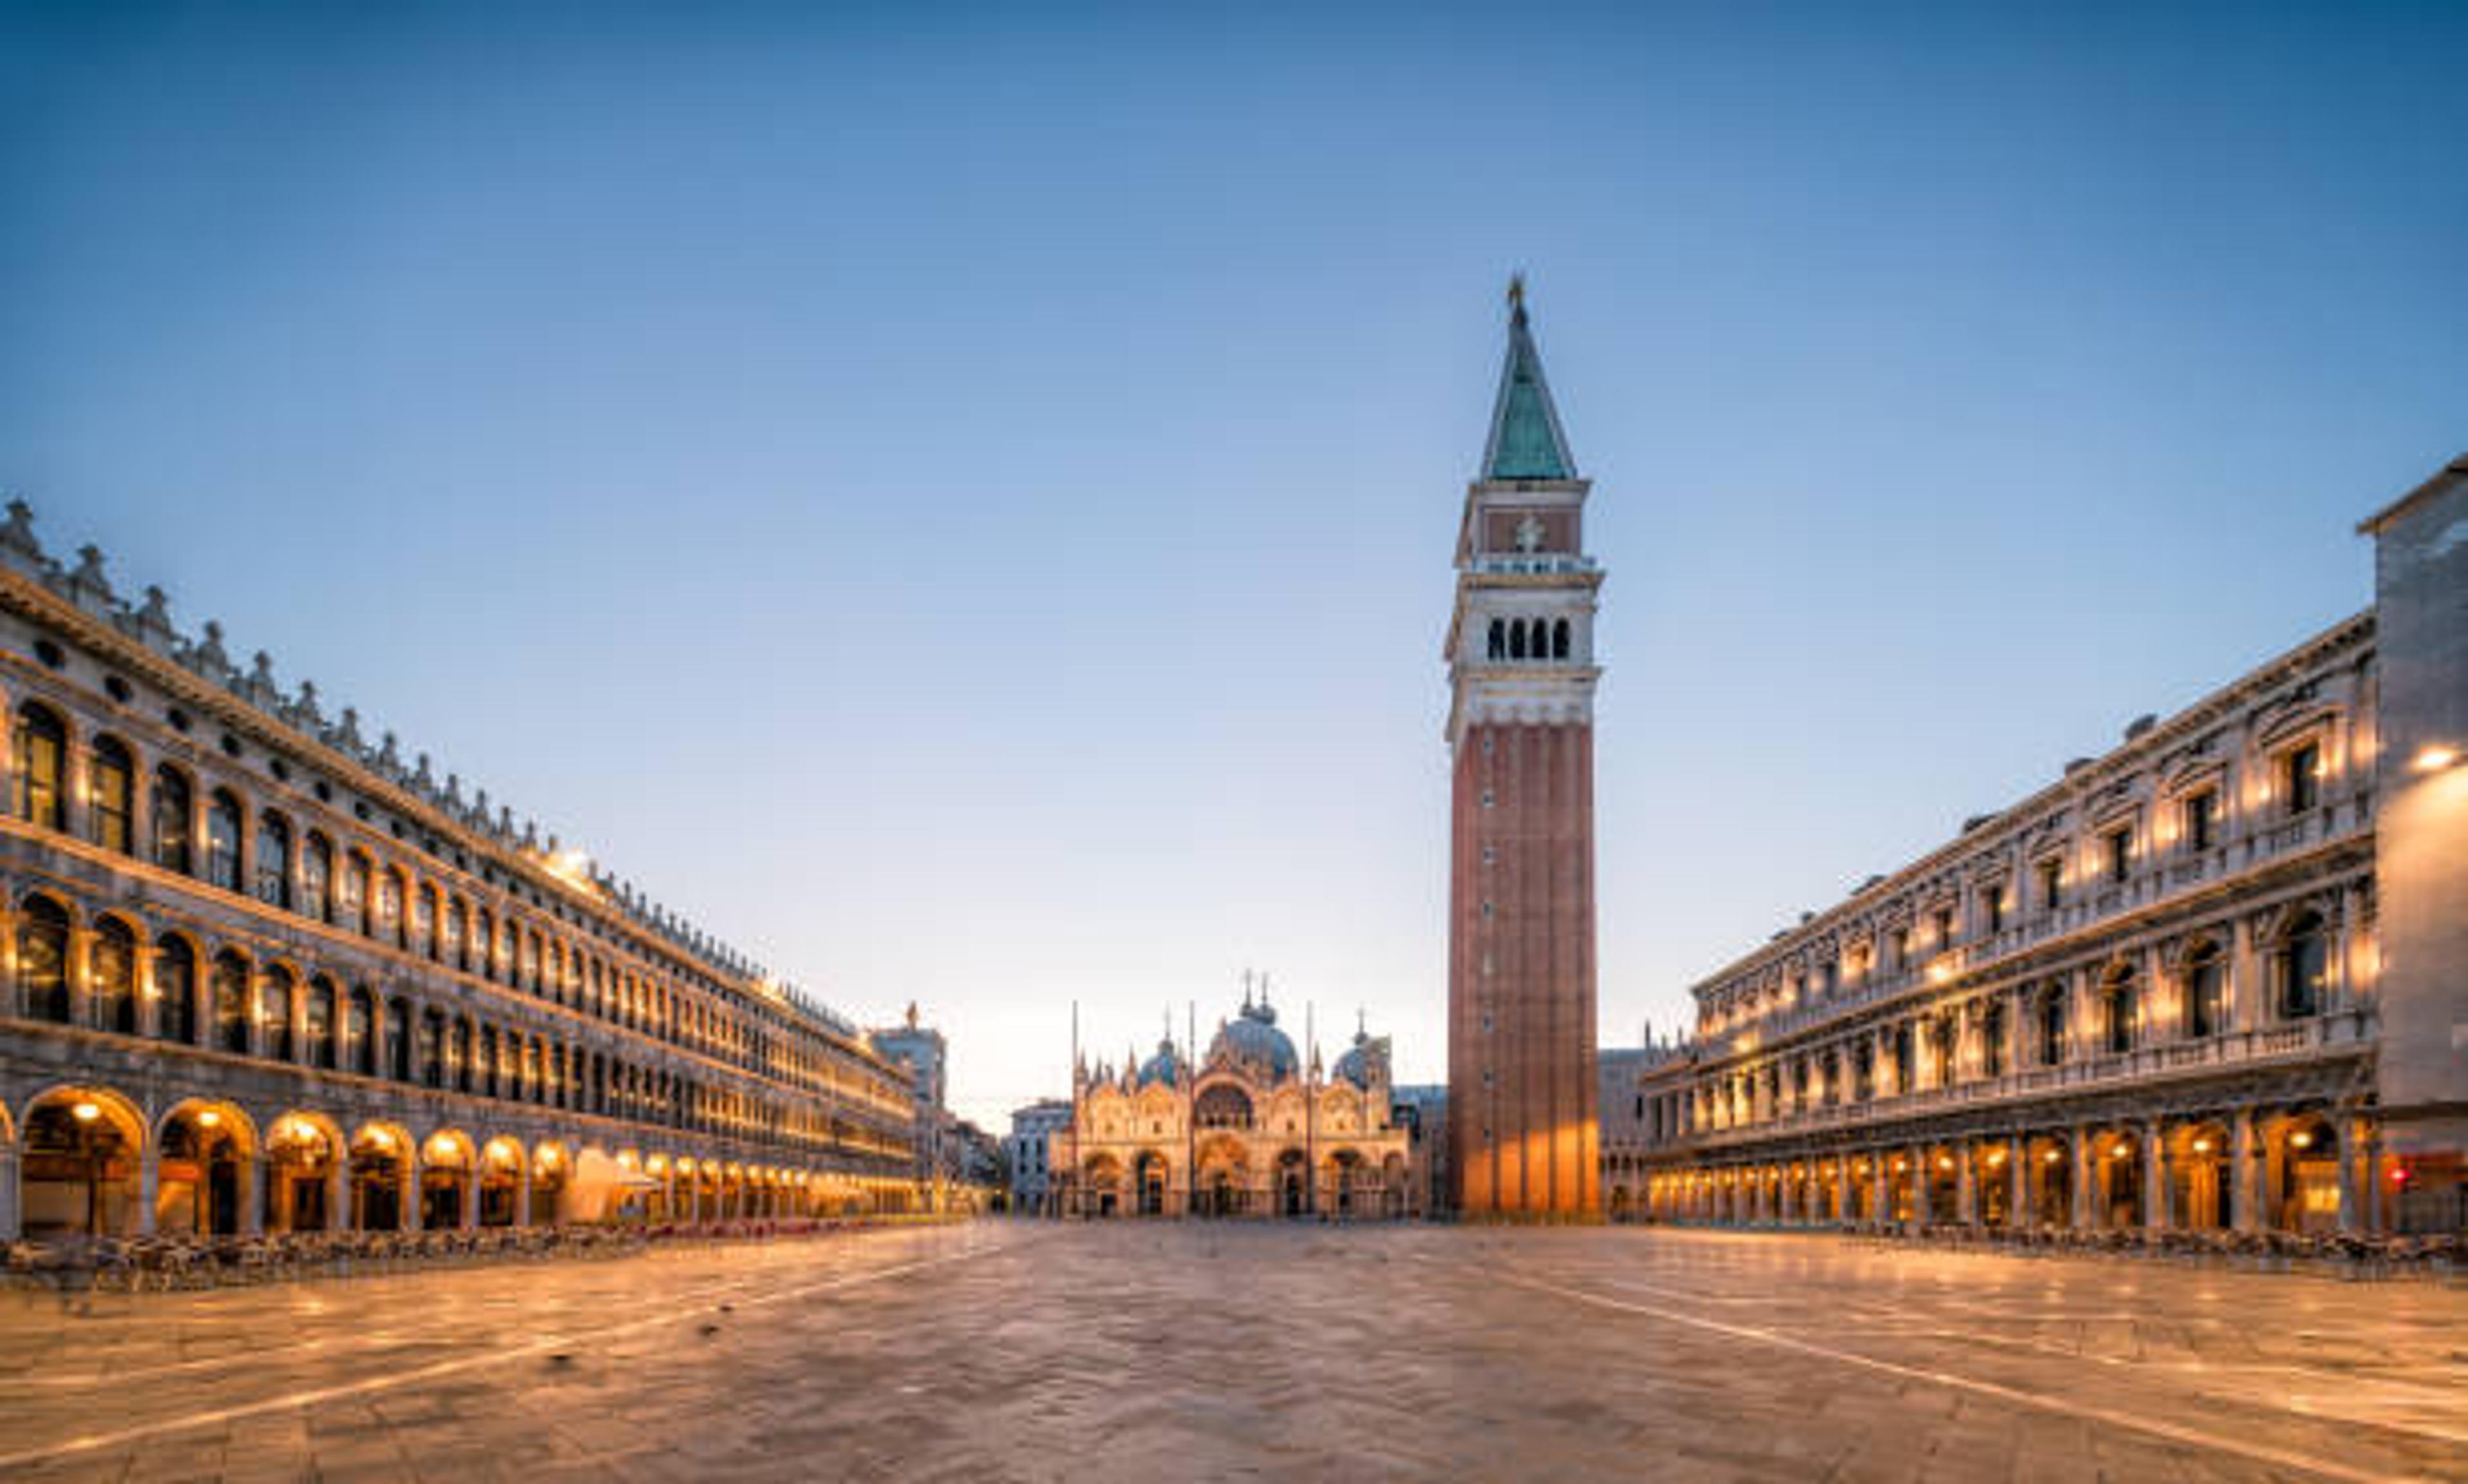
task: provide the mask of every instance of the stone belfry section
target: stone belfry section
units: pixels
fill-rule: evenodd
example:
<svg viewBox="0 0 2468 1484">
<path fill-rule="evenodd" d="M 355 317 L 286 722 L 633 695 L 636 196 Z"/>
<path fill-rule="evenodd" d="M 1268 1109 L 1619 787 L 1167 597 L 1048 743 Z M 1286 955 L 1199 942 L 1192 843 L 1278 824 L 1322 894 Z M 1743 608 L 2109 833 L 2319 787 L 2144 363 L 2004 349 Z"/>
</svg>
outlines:
<svg viewBox="0 0 2468 1484">
<path fill-rule="evenodd" d="M 1449 1131 L 1456 1207 L 1467 1218 L 1585 1220 L 1598 1213 L 1595 915 L 1592 814 L 1592 631 L 1602 573 L 1584 550 L 1583 514 L 1590 483 L 1577 476 L 1529 328 L 1521 282 L 1511 284 L 1507 353 L 1480 474 L 1468 488 L 1455 554 L 1456 598 L 1445 650 L 1453 691 L 1448 732 L 1452 766 Z"/>
</svg>

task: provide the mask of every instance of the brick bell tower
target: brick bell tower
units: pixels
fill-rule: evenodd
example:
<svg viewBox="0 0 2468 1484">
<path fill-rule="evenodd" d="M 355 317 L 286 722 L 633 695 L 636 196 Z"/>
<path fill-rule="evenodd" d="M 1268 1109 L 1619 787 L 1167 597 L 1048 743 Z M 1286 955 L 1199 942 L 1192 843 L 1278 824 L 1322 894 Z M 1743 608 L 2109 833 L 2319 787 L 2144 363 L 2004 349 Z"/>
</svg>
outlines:
<svg viewBox="0 0 2468 1484">
<path fill-rule="evenodd" d="M 1456 548 L 1456 600 L 1444 651 L 1453 690 L 1447 734 L 1452 760 L 1449 1133 L 1456 1209 L 1468 1218 L 1588 1220 L 1599 1213 L 1591 704 L 1600 671 L 1592 662 L 1592 628 L 1603 573 L 1584 552 L 1582 515 L 1590 482 L 1577 476 L 1528 325 L 1521 279 L 1511 282 L 1507 351 L 1480 474 L 1468 488 Z"/>
</svg>

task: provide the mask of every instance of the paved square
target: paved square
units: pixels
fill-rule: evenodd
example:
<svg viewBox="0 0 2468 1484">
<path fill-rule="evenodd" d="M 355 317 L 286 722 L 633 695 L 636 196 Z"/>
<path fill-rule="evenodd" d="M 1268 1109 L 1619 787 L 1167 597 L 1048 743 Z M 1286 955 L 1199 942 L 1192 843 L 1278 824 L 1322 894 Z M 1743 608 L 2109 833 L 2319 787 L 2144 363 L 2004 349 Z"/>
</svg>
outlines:
<svg viewBox="0 0 2468 1484">
<path fill-rule="evenodd" d="M 2017 1480 L 2468 1478 L 2468 1291 L 2221 1272 L 2134 1262 L 1941 1255 L 1822 1238 L 1638 1231 L 985 1222 L 596 1262 L 449 1271 L 194 1294 L 98 1297 L 80 1311 L 40 1294 L 0 1300 L 0 1477 L 50 1479 L 1076 1479 L 1320 1478 Z"/>
</svg>

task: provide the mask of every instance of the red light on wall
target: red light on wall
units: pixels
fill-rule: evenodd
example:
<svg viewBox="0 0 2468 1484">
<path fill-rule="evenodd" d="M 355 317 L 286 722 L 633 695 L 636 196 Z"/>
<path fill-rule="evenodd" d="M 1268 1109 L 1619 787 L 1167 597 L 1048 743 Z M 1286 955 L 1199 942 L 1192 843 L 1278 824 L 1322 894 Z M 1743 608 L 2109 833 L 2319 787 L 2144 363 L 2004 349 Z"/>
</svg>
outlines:
<svg viewBox="0 0 2468 1484">
<path fill-rule="evenodd" d="M 2404 1167 L 2395 1167 L 2391 1171 L 2391 1182 L 2395 1185 L 2404 1185 L 2410 1177 L 2408 1170 Z"/>
</svg>

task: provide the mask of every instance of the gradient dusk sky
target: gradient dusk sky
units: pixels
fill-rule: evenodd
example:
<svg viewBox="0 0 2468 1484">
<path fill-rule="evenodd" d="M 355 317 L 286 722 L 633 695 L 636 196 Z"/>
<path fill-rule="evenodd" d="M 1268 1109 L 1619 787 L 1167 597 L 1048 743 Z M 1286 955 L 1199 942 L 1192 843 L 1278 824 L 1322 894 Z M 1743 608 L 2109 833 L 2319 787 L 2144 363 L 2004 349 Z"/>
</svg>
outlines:
<svg viewBox="0 0 2468 1484">
<path fill-rule="evenodd" d="M 237 653 L 258 650 L 861 1020 L 917 1003 L 951 1036 L 955 1102 L 981 1120 L 1066 1087 L 1069 1005 L 1110 1058 L 1198 1003 L 1203 1039 L 1257 966 L 1333 1045 L 1363 1008 L 1411 1081 L 1445 1067 L 1446 624 L 1452 535 L 1498 374 L 1508 272 L 1524 268 L 1543 360 L 1592 499 L 1591 543 L 1607 567 L 1597 776 L 1603 1040 L 1680 1020 L 1688 984 L 1994 809 L 2369 602 L 2369 550 L 2352 525 L 2468 446 L 2468 6 L 1340 8 L 383 7 L 6 5 L 0 18 L 0 471 L 56 552 L 98 542 L 124 588 L 161 582 L 185 625 L 221 618 Z"/>
</svg>

